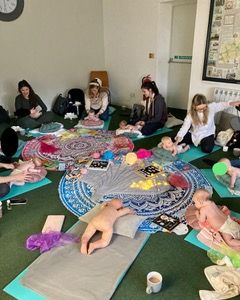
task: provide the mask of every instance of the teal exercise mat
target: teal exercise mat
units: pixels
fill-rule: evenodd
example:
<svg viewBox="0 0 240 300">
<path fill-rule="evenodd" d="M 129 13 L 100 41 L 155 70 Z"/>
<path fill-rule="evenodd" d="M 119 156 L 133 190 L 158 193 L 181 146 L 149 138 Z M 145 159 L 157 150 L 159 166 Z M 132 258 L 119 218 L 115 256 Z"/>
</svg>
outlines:
<svg viewBox="0 0 240 300">
<path fill-rule="evenodd" d="M 104 130 L 108 130 L 111 120 L 111 116 L 110 116 L 107 121 L 104 121 L 104 125 L 102 129 Z"/>
<path fill-rule="evenodd" d="M 47 266 L 53 259 L 53 265 L 57 266 L 54 262 L 54 260 L 58 260 L 60 269 L 62 269 L 58 256 L 65 257 L 62 262 L 70 257 L 79 256 L 79 260 L 85 260 L 85 264 L 73 258 L 73 262 L 72 263 L 81 265 L 74 268 L 78 270 L 79 274 L 76 278 L 72 269 L 71 270 L 75 279 L 80 278 L 86 273 L 89 272 L 94 275 L 92 268 L 96 270 L 96 264 L 101 264 L 102 260 L 104 265 L 108 261 L 106 268 L 111 268 L 110 273 L 117 273 L 113 276 L 105 277 L 109 275 L 102 276 L 96 275 L 103 284 L 96 284 L 94 291 L 90 290 L 88 291 L 86 286 L 83 286 L 82 293 L 78 293 L 80 299 L 89 299 L 83 295 L 85 293 L 92 294 L 104 293 L 99 299 L 110 299 L 113 293 L 122 280 L 131 265 L 146 243 L 150 235 L 145 233 L 137 232 L 135 239 L 124 237 L 117 235 L 113 235 L 113 242 L 107 247 L 93 254 L 89 257 L 84 257 L 79 253 L 79 244 L 68 245 L 66 250 L 62 247 L 55 248 L 50 251 L 43 254 L 38 258 L 3 289 L 7 293 L 17 299 L 22 300 L 35 300 L 56 299 L 59 297 L 51 297 L 45 293 L 58 293 L 62 300 L 63 296 L 61 293 L 61 287 L 56 290 L 54 287 L 58 280 L 49 288 L 43 283 L 43 286 L 39 287 L 35 287 L 35 289 L 43 288 L 45 297 L 22 285 L 21 281 L 22 277 L 24 281 L 31 282 L 34 277 L 31 273 L 35 267 L 41 266 L 46 263 L 46 259 L 50 258 L 49 262 L 47 262 Z M 77 222 L 70 231 L 72 233 L 78 232 L 78 228 L 85 223 Z M 65 251 L 68 258 L 65 256 L 61 256 L 62 251 Z M 53 281 L 46 278 L 47 285 Z M 81 289 L 81 284 L 73 286 Z M 76 295 L 72 298 L 66 297 L 65 299 L 76 299 Z M 84 271 L 84 266 L 91 269 L 89 270 Z M 111 266 L 115 265 L 118 266 L 118 270 Z M 38 276 L 40 272 L 34 272 L 34 274 Z M 67 268 L 71 268 L 71 265 L 63 270 L 64 273 Z M 37 280 L 36 284 L 43 282 Z M 66 293 L 71 297 L 72 293 Z M 26 275 L 29 271 L 30 276 Z M 45 279 L 46 273 L 43 275 Z M 70 286 L 72 282 L 70 278 Z M 62 291 L 66 291 L 64 287 Z M 98 300 L 98 297 L 93 298 Z M 74 250 L 75 247 L 78 250 Z M 70 277 L 73 275 L 69 274 Z"/>
<path fill-rule="evenodd" d="M 179 154 L 178 153 L 178 158 L 186 162 L 190 162 L 197 159 L 205 156 L 209 154 L 209 153 L 202 152 L 200 147 L 191 146 L 191 148 L 187 151 L 183 153 Z M 211 151 L 214 152 L 218 150 L 222 148 L 218 146 L 214 146 L 213 150 Z"/>
<path fill-rule="evenodd" d="M 184 239 L 186 241 L 204 250 L 208 251 L 210 248 L 201 242 L 197 239 L 197 234 L 200 232 L 193 229 Z M 231 216 L 235 217 L 239 219 L 240 219 L 240 214 L 235 212 L 231 212 Z"/>
<path fill-rule="evenodd" d="M 225 198 L 234 198 L 239 197 L 240 196 L 232 194 L 228 189 L 228 188 L 218 181 L 215 177 L 213 173 L 212 169 L 201 169 L 202 174 L 206 177 L 212 186 L 218 194 L 220 197 Z"/>
<path fill-rule="evenodd" d="M 144 140 L 143 139 L 155 136 L 166 133 L 173 131 L 173 130 L 169 128 L 164 127 L 157 130 L 157 131 L 150 135 L 145 136 L 143 135 L 138 137 L 134 137 L 133 136 L 132 141 Z"/>
<path fill-rule="evenodd" d="M 22 186 L 18 186 L 14 185 L 12 186 L 10 192 L 5 196 L 1 198 L 0 197 L 0 201 L 3 201 L 17 196 L 30 191 L 46 185 L 51 183 L 51 180 L 47 179 L 49 178 L 45 178 L 41 180 L 41 181 L 33 183 L 26 183 Z M 0 175 L 2 175 L 1 173 Z"/>
<path fill-rule="evenodd" d="M 112 106 L 109 106 L 109 115 L 112 115 L 116 110 L 117 109 Z"/>
</svg>

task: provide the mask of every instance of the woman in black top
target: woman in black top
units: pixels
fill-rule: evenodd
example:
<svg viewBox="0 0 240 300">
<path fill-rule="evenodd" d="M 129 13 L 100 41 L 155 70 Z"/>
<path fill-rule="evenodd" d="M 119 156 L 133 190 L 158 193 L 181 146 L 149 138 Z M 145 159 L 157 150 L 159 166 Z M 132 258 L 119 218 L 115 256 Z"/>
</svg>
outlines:
<svg viewBox="0 0 240 300">
<path fill-rule="evenodd" d="M 52 118 L 51 113 L 47 112 L 47 108 L 46 106 L 39 96 L 35 93 L 30 85 L 26 80 L 23 80 L 18 83 L 18 90 L 20 94 L 15 98 L 15 110 L 16 108 L 15 114 L 18 118 L 18 125 L 24 128 L 28 128 L 33 129 L 41 126 L 41 124 L 50 122 Z"/>
<path fill-rule="evenodd" d="M 158 129 L 162 128 L 167 120 L 167 109 L 165 101 L 163 97 L 159 92 L 155 82 L 149 80 L 145 81 L 143 80 L 141 88 L 143 93 L 144 98 L 146 102 L 145 109 L 145 114 L 143 118 L 135 124 L 142 126 L 142 127 L 141 131 L 143 135 L 150 135 L 154 133 Z"/>
</svg>

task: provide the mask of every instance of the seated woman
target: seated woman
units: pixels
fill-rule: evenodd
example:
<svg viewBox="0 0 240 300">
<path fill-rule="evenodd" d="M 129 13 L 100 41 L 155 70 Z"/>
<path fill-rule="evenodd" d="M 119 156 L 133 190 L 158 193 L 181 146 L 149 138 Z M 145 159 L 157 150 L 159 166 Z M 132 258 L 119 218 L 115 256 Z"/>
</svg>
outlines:
<svg viewBox="0 0 240 300">
<path fill-rule="evenodd" d="M 163 97 L 159 92 L 155 82 L 150 80 L 143 80 L 142 85 L 141 87 L 144 98 L 146 102 L 145 108 L 145 113 L 141 120 L 136 123 L 137 126 L 142 126 L 141 133 L 144 135 L 150 135 L 154 133 L 158 129 L 162 128 L 167 120 L 167 109 L 165 101 Z"/>
<path fill-rule="evenodd" d="M 97 78 L 95 79 L 89 83 L 89 87 L 85 94 L 85 109 L 88 116 L 90 110 L 94 111 L 95 112 L 95 116 L 100 118 L 100 119 L 104 121 L 108 120 L 109 114 L 108 107 L 109 101 L 107 92 L 101 90 L 102 84 L 101 80 Z"/>
<path fill-rule="evenodd" d="M 35 93 L 30 85 L 26 80 L 23 80 L 18 83 L 18 90 L 20 94 L 15 98 L 15 110 L 16 108 L 15 114 L 18 118 L 17 125 L 23 128 L 27 128 L 32 129 L 40 127 L 44 123 L 48 123 L 52 121 L 52 116 L 51 112 L 47 112 L 47 108 L 39 96 Z"/>
<path fill-rule="evenodd" d="M 213 149 L 214 145 L 215 131 L 216 127 L 215 126 L 214 117 L 217 112 L 221 111 L 230 106 L 236 106 L 240 105 L 240 101 L 230 102 L 217 102 L 219 103 L 212 102 L 208 104 L 207 100 L 205 96 L 200 94 L 196 94 L 193 98 L 190 110 L 187 115 L 181 128 L 177 134 L 175 138 L 176 142 L 179 143 L 193 144 L 197 147 L 200 144 L 202 152 L 210 153 Z"/>
<path fill-rule="evenodd" d="M 20 173 L 7 176 L 0 176 L 0 199 L 6 195 L 10 192 L 10 187 L 11 183 L 16 182 L 26 182 L 30 180 L 31 178 L 31 174 L 26 171 Z M 15 169 L 15 168 L 14 164 L 12 164 L 0 163 L 0 168 L 11 169 L 11 170 Z"/>
</svg>

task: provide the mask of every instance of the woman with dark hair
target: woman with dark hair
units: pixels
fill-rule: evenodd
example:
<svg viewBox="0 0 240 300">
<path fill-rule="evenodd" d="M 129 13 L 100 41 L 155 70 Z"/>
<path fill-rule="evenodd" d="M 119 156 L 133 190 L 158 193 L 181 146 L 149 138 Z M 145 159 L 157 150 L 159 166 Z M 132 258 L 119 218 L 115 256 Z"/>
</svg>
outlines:
<svg viewBox="0 0 240 300">
<path fill-rule="evenodd" d="M 143 79 L 141 87 L 144 98 L 145 104 L 145 111 L 144 115 L 142 119 L 135 124 L 142 127 L 141 132 L 144 135 L 150 135 L 154 133 L 158 129 L 162 128 L 167 120 L 167 109 L 165 101 L 163 97 L 159 92 L 155 82 L 150 80 L 149 78 L 146 80 Z"/>
<path fill-rule="evenodd" d="M 240 101 L 230 102 L 218 102 L 220 103 L 213 102 L 208 104 L 207 100 L 205 96 L 201 94 L 197 94 L 193 97 L 191 105 L 190 110 L 187 115 L 181 128 L 177 134 L 175 138 L 176 142 L 179 143 L 193 144 L 196 146 L 200 145 L 203 152 L 210 153 L 213 149 L 214 145 L 215 131 L 216 127 L 215 126 L 214 117 L 216 113 L 225 109 L 231 106 L 236 106 L 240 105 Z"/>
<path fill-rule="evenodd" d="M 39 96 L 35 93 L 30 85 L 26 80 L 23 80 L 18 83 L 18 90 L 20 94 L 15 98 L 15 110 L 16 108 L 15 114 L 18 118 L 17 124 L 23 128 L 29 128 L 31 129 L 39 127 L 44 123 L 49 123 L 52 119 L 51 113 L 47 112 L 47 108 L 46 106 Z"/>
<path fill-rule="evenodd" d="M 109 116 L 109 111 L 108 107 L 109 101 L 107 92 L 102 90 L 102 83 L 100 79 L 96 78 L 90 82 L 89 85 L 88 89 L 85 94 L 85 108 L 87 116 L 90 111 L 94 111 L 96 117 L 99 118 L 104 121 L 108 120 Z"/>
</svg>

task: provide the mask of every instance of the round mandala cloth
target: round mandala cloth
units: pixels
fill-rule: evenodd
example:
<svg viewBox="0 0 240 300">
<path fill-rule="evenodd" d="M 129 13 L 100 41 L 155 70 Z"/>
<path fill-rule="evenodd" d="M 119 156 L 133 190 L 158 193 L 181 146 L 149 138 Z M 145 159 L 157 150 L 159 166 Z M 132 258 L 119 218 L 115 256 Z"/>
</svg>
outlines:
<svg viewBox="0 0 240 300">
<path fill-rule="evenodd" d="M 134 146 L 131 140 L 125 137 L 116 137 L 114 131 L 98 130 L 83 130 L 79 129 L 74 131 L 68 131 L 64 133 L 59 137 L 51 135 L 46 136 L 33 139 L 27 142 L 22 152 L 22 156 L 24 160 L 28 160 L 33 157 L 37 157 L 45 161 L 56 163 L 58 165 L 59 162 L 64 163 L 68 166 L 72 164 L 75 160 L 88 157 L 94 152 L 101 152 L 106 150 L 110 150 L 117 154 L 122 153 L 126 153 L 133 150 Z M 54 148 L 54 151 L 43 152 L 42 147 L 43 144 L 53 148 Z"/>
<path fill-rule="evenodd" d="M 203 188 L 211 189 L 211 185 L 201 172 L 195 167 L 188 163 L 186 163 L 180 160 L 178 160 L 164 167 L 166 173 L 180 172 L 182 174 L 189 184 L 189 188 L 185 189 L 171 187 L 171 189 L 164 193 L 153 195 L 141 195 L 119 194 L 111 194 L 104 196 L 104 201 L 115 197 L 122 199 L 124 205 L 130 207 L 135 210 L 138 215 L 148 216 L 150 218 L 154 218 L 162 213 L 166 213 L 179 218 L 183 221 L 186 209 L 192 203 L 192 196 L 196 189 Z M 81 181 L 77 180 L 67 180 L 64 174 L 59 184 L 59 195 L 62 202 L 67 209 L 77 216 L 81 216 L 90 210 L 95 204 L 91 199 L 93 191 L 92 187 Z M 157 230 L 156 226 L 150 230 L 150 223 L 152 222 L 147 220 L 140 229 L 148 232 L 152 230 L 153 232 Z"/>
</svg>

